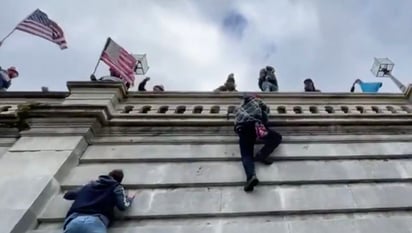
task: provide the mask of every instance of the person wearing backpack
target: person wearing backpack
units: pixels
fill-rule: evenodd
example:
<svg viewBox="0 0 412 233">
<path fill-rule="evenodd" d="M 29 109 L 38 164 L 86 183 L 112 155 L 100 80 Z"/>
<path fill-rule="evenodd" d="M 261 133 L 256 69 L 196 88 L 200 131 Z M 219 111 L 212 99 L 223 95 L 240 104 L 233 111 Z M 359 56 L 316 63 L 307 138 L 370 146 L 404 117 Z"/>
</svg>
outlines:
<svg viewBox="0 0 412 233">
<path fill-rule="evenodd" d="M 274 162 L 267 157 L 278 147 L 282 140 L 282 136 L 278 133 L 272 130 L 267 127 L 269 110 L 266 104 L 259 98 L 255 96 L 245 96 L 241 105 L 236 112 L 235 117 L 235 131 L 239 137 L 239 143 L 242 163 L 246 174 L 246 183 L 244 187 L 244 191 L 249 192 L 253 191 L 255 186 L 258 185 L 259 181 L 256 175 L 255 171 L 254 160 L 264 164 L 269 165 Z M 257 138 L 263 141 L 264 145 L 254 156 L 254 148 Z"/>
</svg>

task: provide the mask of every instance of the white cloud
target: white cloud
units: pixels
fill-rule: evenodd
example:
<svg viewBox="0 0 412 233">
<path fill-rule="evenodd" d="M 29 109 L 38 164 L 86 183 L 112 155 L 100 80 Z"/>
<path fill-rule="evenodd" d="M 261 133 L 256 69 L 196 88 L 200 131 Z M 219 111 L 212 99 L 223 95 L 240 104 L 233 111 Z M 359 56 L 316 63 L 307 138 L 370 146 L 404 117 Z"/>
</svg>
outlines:
<svg viewBox="0 0 412 233">
<path fill-rule="evenodd" d="M 57 46 L 47 41 L 17 31 L 0 49 L 0 66 L 16 65 L 22 74 L 13 84 L 11 90 L 40 90 L 40 86 L 49 86 L 51 90 L 65 90 L 66 80 L 87 80 L 94 67 L 106 38 L 110 36 L 127 49 L 134 53 L 147 53 L 150 67 L 148 75 L 153 78 L 148 87 L 162 82 L 167 90 L 212 90 L 224 82 L 228 73 L 235 72 L 239 90 L 257 90 L 257 78 L 259 69 L 268 64 L 275 66 L 278 74 L 281 91 L 302 91 L 302 80 L 310 76 L 322 91 L 348 91 L 354 79 L 377 80 L 368 72 L 374 56 L 388 56 L 397 63 L 395 73 L 405 84 L 410 71 L 408 64 L 411 58 L 411 22 L 412 16 L 409 12 L 412 3 L 404 0 L 395 1 L 388 7 L 386 0 L 339 0 L 335 1 L 317 0 L 249 1 L 245 0 L 231 1 L 210 0 L 206 1 L 184 0 L 169 1 L 165 0 L 150 1 L 146 0 L 91 0 L 83 2 L 43 0 L 36 1 L 24 0 L 17 2 L 13 0 L 3 0 L 2 6 L 6 11 L 0 14 L 0 35 L 4 35 L 30 12 L 39 7 L 64 28 L 69 46 L 68 50 L 60 51 Z M 242 14 L 248 22 L 242 38 L 238 40 L 228 37 L 222 31 L 222 21 L 228 13 L 234 11 Z M 396 87 L 389 81 L 385 81 L 382 91 L 397 91 Z M 102 64 L 97 75 L 104 75 L 108 68 Z"/>
</svg>

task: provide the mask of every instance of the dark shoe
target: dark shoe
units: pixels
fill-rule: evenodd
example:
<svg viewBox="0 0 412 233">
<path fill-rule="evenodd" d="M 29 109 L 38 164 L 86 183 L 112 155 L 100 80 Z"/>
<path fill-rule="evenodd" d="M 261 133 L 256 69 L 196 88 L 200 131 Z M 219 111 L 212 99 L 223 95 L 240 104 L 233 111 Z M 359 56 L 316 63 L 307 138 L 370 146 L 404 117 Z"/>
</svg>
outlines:
<svg viewBox="0 0 412 233">
<path fill-rule="evenodd" d="M 265 158 L 265 159 L 258 161 L 266 165 L 271 165 L 274 161 L 270 158 Z"/>
<path fill-rule="evenodd" d="M 267 157 L 264 159 L 258 159 L 262 156 L 258 153 L 257 153 L 254 158 L 254 160 L 262 163 L 266 165 L 270 165 L 274 162 L 273 159 L 272 159 L 268 157 Z"/>
<path fill-rule="evenodd" d="M 258 185 L 259 181 L 256 176 L 252 176 L 247 182 L 245 186 L 244 185 L 244 190 L 245 192 L 249 192 L 253 191 L 255 186 Z"/>
</svg>

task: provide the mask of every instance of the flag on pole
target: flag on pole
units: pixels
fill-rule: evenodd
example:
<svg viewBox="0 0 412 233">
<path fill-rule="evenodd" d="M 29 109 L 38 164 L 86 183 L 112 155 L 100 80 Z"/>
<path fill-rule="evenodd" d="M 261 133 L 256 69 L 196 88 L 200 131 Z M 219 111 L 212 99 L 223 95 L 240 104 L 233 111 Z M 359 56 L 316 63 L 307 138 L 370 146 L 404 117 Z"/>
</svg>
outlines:
<svg viewBox="0 0 412 233">
<path fill-rule="evenodd" d="M 14 29 L 22 31 L 41 37 L 54 43 L 58 45 L 62 49 L 67 49 L 67 43 L 65 39 L 63 30 L 59 27 L 57 23 L 48 18 L 47 14 L 38 9 L 30 15 L 19 24 Z"/>
<path fill-rule="evenodd" d="M 352 86 L 350 91 L 353 92 L 355 91 L 355 85 L 358 84 L 359 84 L 360 88 L 361 88 L 362 92 L 367 93 L 374 93 L 378 92 L 380 88 L 381 88 L 383 84 L 380 82 L 363 82 L 362 80 L 358 79 L 356 79 Z"/>
<path fill-rule="evenodd" d="M 359 84 L 362 90 L 362 92 L 367 93 L 374 93 L 378 92 L 381 87 L 382 87 L 382 83 L 380 82 L 362 82 L 362 80 Z"/>
<path fill-rule="evenodd" d="M 129 53 L 110 38 L 108 38 L 104 48 L 100 59 L 105 63 L 111 68 L 118 72 L 123 80 L 127 83 L 133 85 L 135 80 L 134 73 L 135 67 L 137 61 L 134 56 Z"/>
</svg>

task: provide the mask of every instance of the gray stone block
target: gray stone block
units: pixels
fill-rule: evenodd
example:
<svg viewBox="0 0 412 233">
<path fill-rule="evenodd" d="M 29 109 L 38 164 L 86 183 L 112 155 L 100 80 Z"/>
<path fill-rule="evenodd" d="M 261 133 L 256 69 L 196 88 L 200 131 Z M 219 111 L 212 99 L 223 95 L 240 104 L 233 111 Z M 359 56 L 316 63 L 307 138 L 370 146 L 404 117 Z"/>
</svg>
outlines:
<svg viewBox="0 0 412 233">
<path fill-rule="evenodd" d="M 7 208 L 7 206 L 2 206 L 0 209 L 0 232 L 9 233 L 19 233 L 24 232 L 32 226 L 31 223 L 27 222 L 20 222 L 23 224 L 27 224 L 26 226 L 22 226 L 21 223 L 19 227 L 17 224 L 22 219 L 23 219 L 26 213 L 26 211 L 22 209 Z"/>
<path fill-rule="evenodd" d="M 0 182 L 3 176 L 8 176 L 13 173 L 20 176 L 25 176 L 27 177 L 39 175 L 49 175 L 53 176 L 59 171 L 73 153 L 70 151 L 38 151 L 34 152 L 7 152 L 0 161 Z M 18 173 L 16 174 L 16 169 L 18 169 Z"/>
<path fill-rule="evenodd" d="M 361 233 L 354 219 L 349 219 L 345 218 L 337 219 L 331 218 L 333 219 L 313 219 L 301 221 L 290 221 L 288 224 L 290 230 L 285 232 L 293 233 L 332 233 L 330 232 L 339 233 Z M 369 231 L 364 231 L 367 232 Z"/>
<path fill-rule="evenodd" d="M 194 144 L 174 145 L 162 144 L 164 145 L 95 145 L 88 148 L 82 158 L 84 162 L 115 161 L 173 161 L 196 160 L 239 160 L 240 156 L 239 147 L 237 144 L 208 144 L 198 145 Z M 412 156 L 412 149 L 409 143 L 402 142 L 394 143 L 383 143 L 321 143 L 281 144 L 277 150 L 273 153 L 274 158 L 287 160 L 291 159 L 295 160 L 300 159 L 312 159 L 375 158 L 400 157 Z M 258 145 L 255 150 L 257 151 L 262 145 Z"/>
<path fill-rule="evenodd" d="M 260 186 L 251 194 L 243 192 L 242 187 L 204 188 L 167 189 L 145 190 L 140 190 L 133 206 L 125 215 L 129 218 L 155 218 L 201 216 L 250 216 L 266 214 L 279 214 L 342 213 L 363 211 L 388 210 L 401 210 L 412 207 L 412 199 L 408 198 L 412 188 L 411 184 L 398 185 L 386 184 L 375 185 L 365 184 L 361 185 L 336 185 L 330 186 L 326 185 L 294 186 Z M 62 220 L 70 204 L 59 195 L 52 200 L 40 218 L 41 221 Z"/>
<path fill-rule="evenodd" d="M 63 137 L 23 137 L 18 140 L 10 149 L 10 151 L 28 151 L 51 150 L 56 150 L 54 151 L 63 150 L 67 150 L 71 151 L 76 149 L 84 140 L 81 136 L 65 136 Z"/>
<path fill-rule="evenodd" d="M 168 225 L 160 224 L 156 221 L 152 221 L 144 225 L 122 223 L 120 227 L 109 228 L 109 233 L 160 233 L 164 232 L 183 233 L 202 232 L 223 233 L 247 233 L 254 232 L 269 233 L 273 232 L 282 233 L 328 233 L 332 232 L 345 233 L 382 232 L 410 233 L 412 216 L 402 216 L 386 214 L 380 215 L 369 214 L 359 216 L 347 215 L 339 216 L 335 215 L 327 216 L 316 216 L 310 215 L 304 218 L 298 219 L 291 217 L 278 218 L 274 217 L 259 217 L 237 218 L 219 218 L 198 220 L 196 219 L 187 220 L 183 222 L 177 219 Z M 45 229 L 32 231 L 29 233 L 60 233 L 61 229 Z"/>
<path fill-rule="evenodd" d="M 91 164 L 83 164 L 73 169 L 67 177 L 62 182 L 63 187 L 70 187 L 82 185 L 102 174 L 106 174 L 111 170 L 120 168 L 124 170 L 125 176 L 123 183 L 127 186 L 132 187 L 177 187 L 231 185 L 239 185 L 245 183 L 245 176 L 242 165 L 240 161 L 232 161 L 228 162 L 192 162 L 170 163 L 113 163 Z M 400 181 L 412 178 L 412 174 L 406 172 L 402 165 L 412 164 L 412 160 L 391 160 L 387 161 L 377 160 L 335 160 L 331 161 L 290 161 L 276 162 L 269 166 L 262 165 L 257 163 L 256 167 L 257 175 L 262 183 L 271 184 L 288 184 L 327 183 L 347 183 L 369 181 L 379 181 L 396 180 Z"/>
<path fill-rule="evenodd" d="M 369 208 L 369 206 L 374 206 L 379 209 L 393 208 L 400 207 L 407 207 L 412 206 L 412 198 L 409 197 L 412 192 L 412 185 L 408 183 L 389 183 L 391 184 L 379 185 L 378 184 L 372 185 L 368 184 L 358 185 L 350 185 L 350 189 L 354 198 L 356 202 L 357 208 Z"/>
<path fill-rule="evenodd" d="M 0 147 L 0 158 L 8 151 L 9 147 Z"/>
<path fill-rule="evenodd" d="M 93 144 L 108 144 L 106 143 L 132 144 L 159 143 L 168 144 L 181 143 L 179 144 L 190 143 L 198 143 L 203 144 L 207 143 L 216 144 L 220 144 L 229 143 L 234 144 L 238 142 L 238 137 L 233 134 L 224 136 L 217 135 L 213 136 L 207 136 L 165 135 L 155 136 L 157 135 L 143 136 L 122 136 L 104 135 L 92 139 Z M 407 135 L 401 134 L 403 135 L 320 135 L 298 136 L 283 136 L 283 142 L 287 143 L 291 142 L 296 143 L 313 143 L 311 142 L 320 143 L 352 143 L 367 142 L 371 143 L 382 142 L 408 142 L 412 141 L 412 135 Z M 202 128 L 198 129 L 202 131 Z"/>
</svg>

